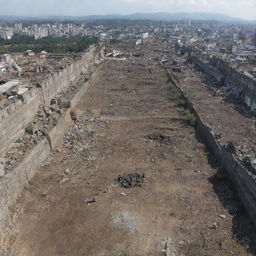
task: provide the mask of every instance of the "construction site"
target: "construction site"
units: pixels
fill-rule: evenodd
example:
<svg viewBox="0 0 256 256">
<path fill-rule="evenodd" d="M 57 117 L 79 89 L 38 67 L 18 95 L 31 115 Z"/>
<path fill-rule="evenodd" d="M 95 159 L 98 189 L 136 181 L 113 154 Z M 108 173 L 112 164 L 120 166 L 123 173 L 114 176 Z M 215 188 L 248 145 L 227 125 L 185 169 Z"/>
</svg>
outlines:
<svg viewBox="0 0 256 256">
<path fill-rule="evenodd" d="M 167 47 L 162 41 L 138 46 L 126 43 L 94 46 L 79 55 L 38 57 L 18 58 L 14 61 L 5 60 L 10 71 L 4 74 L 0 87 L 0 111 L 1 125 L 0 140 L 2 147 L 0 151 L 0 195 L 1 256 L 225 256 L 247 256 L 256 254 L 256 173 L 254 165 L 256 124 L 250 108 L 225 95 L 215 79 L 198 67 L 191 57 L 177 55 L 174 45 Z"/>
</svg>

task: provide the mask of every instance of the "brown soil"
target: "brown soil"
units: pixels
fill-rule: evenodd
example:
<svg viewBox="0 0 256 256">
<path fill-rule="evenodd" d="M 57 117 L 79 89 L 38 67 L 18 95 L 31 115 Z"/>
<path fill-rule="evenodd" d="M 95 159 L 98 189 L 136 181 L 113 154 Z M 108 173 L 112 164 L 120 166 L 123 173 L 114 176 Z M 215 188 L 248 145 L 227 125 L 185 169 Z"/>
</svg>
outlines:
<svg viewBox="0 0 256 256">
<path fill-rule="evenodd" d="M 6 239 L 5 246 L 10 256 L 89 256 L 149 255 L 164 255 L 162 249 L 167 249 L 165 255 L 205 256 L 226 255 L 250 255 L 240 243 L 247 243 L 247 250 L 253 249 L 250 239 L 250 222 L 225 175 L 217 174 L 216 165 L 210 164 L 203 145 L 196 139 L 194 128 L 185 123 L 183 114 L 177 107 L 177 93 L 174 87 L 167 82 L 167 76 L 163 69 L 149 60 L 149 66 L 141 64 L 138 58 L 124 61 L 111 60 L 102 64 L 94 77 L 91 86 L 76 110 L 78 120 L 65 138 L 60 152 L 54 154 L 53 159 L 49 165 L 42 167 L 39 173 L 25 190 L 16 207 L 16 217 L 10 234 Z M 118 176 L 132 173 L 145 174 L 141 187 L 123 188 L 115 181 Z M 221 193 L 231 206 L 235 206 L 237 210 L 234 217 L 218 198 Z"/>
</svg>

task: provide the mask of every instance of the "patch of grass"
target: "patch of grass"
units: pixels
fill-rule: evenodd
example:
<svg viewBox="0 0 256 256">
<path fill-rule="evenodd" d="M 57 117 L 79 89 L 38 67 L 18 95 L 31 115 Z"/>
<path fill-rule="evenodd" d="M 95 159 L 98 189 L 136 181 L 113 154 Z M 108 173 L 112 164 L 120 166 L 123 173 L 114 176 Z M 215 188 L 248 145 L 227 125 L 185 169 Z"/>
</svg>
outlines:
<svg viewBox="0 0 256 256">
<path fill-rule="evenodd" d="M 175 101 L 177 107 L 184 108 L 186 104 L 186 100 L 182 97 L 182 93 L 179 88 L 178 88 L 171 83 L 168 83 L 170 92 L 170 95 L 171 99 Z"/>
<path fill-rule="evenodd" d="M 180 92 L 179 88 L 176 87 L 173 83 L 169 82 L 168 81 L 168 85 L 171 95 L 172 96 L 177 97 L 177 98 L 181 96 L 181 90 Z"/>
<path fill-rule="evenodd" d="M 186 109 L 185 108 L 183 112 L 184 114 L 184 118 L 185 120 L 190 126 L 195 127 L 197 119 L 195 114 L 190 111 L 191 110 Z"/>
<path fill-rule="evenodd" d="M 176 106 L 180 108 L 184 108 L 186 105 L 186 101 L 184 99 L 180 98 L 176 101 Z"/>
<path fill-rule="evenodd" d="M 187 103 L 180 90 L 180 89 L 175 86 L 170 82 L 168 84 L 170 92 L 170 98 L 175 101 L 176 106 L 179 108 L 181 113 L 182 113 L 187 124 L 193 127 L 195 127 L 197 118 L 195 117 L 197 116 L 188 109 L 186 109 L 186 103 Z"/>
</svg>

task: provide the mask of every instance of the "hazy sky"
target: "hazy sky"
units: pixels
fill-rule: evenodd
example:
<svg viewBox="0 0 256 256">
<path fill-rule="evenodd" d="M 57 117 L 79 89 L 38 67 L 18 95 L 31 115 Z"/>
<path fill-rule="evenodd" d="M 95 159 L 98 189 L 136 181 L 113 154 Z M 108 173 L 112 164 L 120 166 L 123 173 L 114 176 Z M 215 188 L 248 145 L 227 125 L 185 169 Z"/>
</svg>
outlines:
<svg viewBox="0 0 256 256">
<path fill-rule="evenodd" d="M 197 11 L 222 13 L 237 17 L 256 20 L 256 0 L 0 0 L 0 14 L 15 15 L 28 15 L 32 16 L 41 15 L 51 15 L 55 14 L 60 15 L 77 15 L 100 14 L 111 14 L 116 13 L 127 14 L 137 12 L 181 12 L 179 11 L 190 12 Z"/>
</svg>

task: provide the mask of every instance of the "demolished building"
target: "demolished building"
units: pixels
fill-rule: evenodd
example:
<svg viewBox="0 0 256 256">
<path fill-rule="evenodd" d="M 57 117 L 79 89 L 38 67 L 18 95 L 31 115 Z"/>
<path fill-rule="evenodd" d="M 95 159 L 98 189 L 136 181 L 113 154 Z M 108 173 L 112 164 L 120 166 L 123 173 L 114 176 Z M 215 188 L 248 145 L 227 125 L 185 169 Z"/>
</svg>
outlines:
<svg viewBox="0 0 256 256">
<path fill-rule="evenodd" d="M 0 73 L 9 72 L 14 71 L 21 72 L 21 69 L 17 64 L 13 57 L 9 54 L 3 54 L 5 55 L 0 55 Z"/>
</svg>

